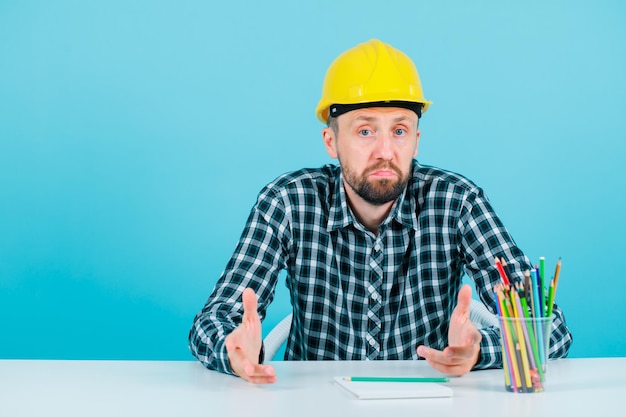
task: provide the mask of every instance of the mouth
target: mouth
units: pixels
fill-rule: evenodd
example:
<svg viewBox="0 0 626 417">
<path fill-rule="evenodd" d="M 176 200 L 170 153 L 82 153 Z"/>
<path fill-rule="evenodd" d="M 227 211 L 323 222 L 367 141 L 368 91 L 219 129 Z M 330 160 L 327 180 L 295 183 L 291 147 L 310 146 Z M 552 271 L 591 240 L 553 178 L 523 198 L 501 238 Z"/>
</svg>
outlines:
<svg viewBox="0 0 626 417">
<path fill-rule="evenodd" d="M 388 180 L 400 176 L 399 171 L 394 167 L 387 164 L 372 167 L 367 174 L 370 177 L 376 179 L 383 179 Z"/>
<path fill-rule="evenodd" d="M 397 176 L 396 172 L 390 169 L 378 169 L 370 173 L 370 177 L 382 179 L 389 179 Z"/>
</svg>

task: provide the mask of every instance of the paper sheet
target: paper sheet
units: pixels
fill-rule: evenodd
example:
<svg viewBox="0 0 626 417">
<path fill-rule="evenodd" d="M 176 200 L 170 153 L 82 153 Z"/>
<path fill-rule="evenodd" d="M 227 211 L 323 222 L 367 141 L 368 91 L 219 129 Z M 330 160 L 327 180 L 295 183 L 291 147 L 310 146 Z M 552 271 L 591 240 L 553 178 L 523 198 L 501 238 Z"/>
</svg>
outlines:
<svg viewBox="0 0 626 417">
<path fill-rule="evenodd" d="M 353 394 L 360 399 L 391 399 L 414 398 L 426 398 L 449 397 L 453 396 L 453 390 L 450 388 L 438 383 L 428 382 L 371 382 L 349 381 L 345 380 L 344 377 L 334 377 L 336 383 Z"/>
</svg>

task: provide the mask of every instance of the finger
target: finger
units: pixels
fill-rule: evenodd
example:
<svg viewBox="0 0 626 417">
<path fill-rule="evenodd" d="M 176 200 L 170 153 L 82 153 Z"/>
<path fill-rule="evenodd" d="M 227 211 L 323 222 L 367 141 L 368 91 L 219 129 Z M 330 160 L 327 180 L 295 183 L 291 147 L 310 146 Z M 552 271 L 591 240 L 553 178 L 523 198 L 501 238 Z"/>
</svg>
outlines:
<svg viewBox="0 0 626 417">
<path fill-rule="evenodd" d="M 242 320 L 245 321 L 256 319 L 258 316 L 257 310 L 258 304 L 256 295 L 251 288 L 246 288 L 242 294 L 243 312 L 243 316 Z"/>
<path fill-rule="evenodd" d="M 423 347 L 418 348 L 418 354 L 422 357 L 428 360 L 428 361 L 445 365 L 452 365 L 457 363 L 462 360 L 462 357 L 457 356 L 458 352 L 452 350 L 448 347 L 442 351 L 436 349 L 423 346 Z"/>
<path fill-rule="evenodd" d="M 248 360 L 245 365 L 245 374 L 250 377 L 268 377 L 275 376 L 275 372 L 273 366 L 270 365 L 256 364 Z"/>
<path fill-rule="evenodd" d="M 418 354 L 422 357 L 426 359 L 431 363 L 435 363 L 447 366 L 467 365 L 470 361 L 474 359 L 478 348 L 477 346 L 458 347 L 447 347 L 442 351 L 435 349 L 422 346 L 418 349 Z"/>
<path fill-rule="evenodd" d="M 268 377 L 275 376 L 275 371 L 273 366 L 269 365 L 265 365 L 259 364 L 261 365 L 257 365 L 258 369 L 259 372 Z"/>
<path fill-rule="evenodd" d="M 472 295 L 472 289 L 468 284 L 464 284 L 461 288 L 458 295 L 458 299 L 456 308 L 460 313 L 465 314 L 469 314 Z"/>
<path fill-rule="evenodd" d="M 474 357 L 476 348 L 473 344 L 469 346 L 461 347 L 454 347 L 450 346 L 446 347 L 442 353 L 444 358 L 446 358 L 449 363 L 456 363 L 465 361 Z"/>
<path fill-rule="evenodd" d="M 276 382 L 277 380 L 276 376 L 270 376 L 272 377 L 266 376 L 261 376 L 257 377 L 243 378 L 247 381 L 254 384 L 271 384 Z"/>
<path fill-rule="evenodd" d="M 418 354 L 426 360 L 432 368 L 444 374 L 457 375 L 462 375 L 470 371 L 472 367 L 471 360 L 470 358 L 462 358 L 453 356 L 449 356 L 451 352 L 445 351 L 440 351 L 436 349 L 428 348 L 424 346 L 420 346 L 418 349 Z"/>
<path fill-rule="evenodd" d="M 429 365 L 435 369 L 448 374 L 450 364 L 447 359 L 443 354 L 443 352 L 436 349 L 430 348 L 423 346 L 419 346 L 417 351 L 418 355 L 425 359 L 429 364 Z"/>
<path fill-rule="evenodd" d="M 269 375 L 263 372 L 257 372 L 250 375 L 244 374 L 239 376 L 243 379 L 249 382 L 257 384 L 269 384 L 273 383 L 277 381 L 277 378 L 275 374 Z"/>
<path fill-rule="evenodd" d="M 269 366 L 265 366 L 261 365 L 264 369 L 259 369 L 259 371 L 250 376 L 243 378 L 245 380 L 255 384 L 268 384 L 275 383 L 277 380 L 273 367 Z"/>
<path fill-rule="evenodd" d="M 272 383 L 276 382 L 277 378 L 275 374 L 274 368 L 270 365 L 254 365 L 243 374 L 239 375 L 244 379 L 250 382 L 257 384 L 265 384 Z"/>
<path fill-rule="evenodd" d="M 450 320 L 450 326 L 448 332 L 448 344 L 455 346 L 461 346 L 469 343 L 467 335 L 471 332 L 475 331 L 475 327 L 471 321 L 470 316 L 471 295 L 472 291 L 470 286 L 466 284 L 462 286 L 459 292 L 457 305 L 455 307 Z"/>
</svg>

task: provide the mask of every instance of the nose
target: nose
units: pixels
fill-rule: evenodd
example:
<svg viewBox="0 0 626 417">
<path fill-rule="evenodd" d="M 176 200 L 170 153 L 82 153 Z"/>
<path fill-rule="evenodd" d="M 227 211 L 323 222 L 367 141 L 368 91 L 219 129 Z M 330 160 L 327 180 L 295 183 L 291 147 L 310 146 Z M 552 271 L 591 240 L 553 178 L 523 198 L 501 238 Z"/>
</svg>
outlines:
<svg viewBox="0 0 626 417">
<path fill-rule="evenodd" d="M 377 158 L 385 160 L 391 160 L 393 157 L 392 136 L 388 133 L 379 133 L 376 150 Z"/>
</svg>

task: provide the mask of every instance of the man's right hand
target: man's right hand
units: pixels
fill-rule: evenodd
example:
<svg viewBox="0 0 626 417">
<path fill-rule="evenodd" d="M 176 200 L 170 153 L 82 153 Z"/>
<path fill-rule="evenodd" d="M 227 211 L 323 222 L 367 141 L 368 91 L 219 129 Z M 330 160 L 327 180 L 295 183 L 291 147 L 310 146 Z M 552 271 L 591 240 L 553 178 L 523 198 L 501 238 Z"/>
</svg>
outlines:
<svg viewBox="0 0 626 417">
<path fill-rule="evenodd" d="M 258 384 L 264 384 L 273 383 L 277 380 L 273 366 L 259 364 L 259 356 L 262 344 L 262 335 L 261 322 L 257 310 L 257 300 L 256 295 L 252 289 L 248 288 L 242 293 L 243 311 L 242 323 L 226 337 L 225 342 L 229 360 L 231 367 L 236 374 L 247 381 Z"/>
</svg>

